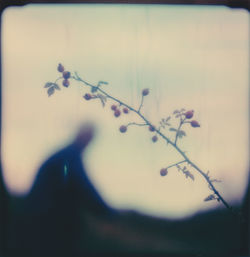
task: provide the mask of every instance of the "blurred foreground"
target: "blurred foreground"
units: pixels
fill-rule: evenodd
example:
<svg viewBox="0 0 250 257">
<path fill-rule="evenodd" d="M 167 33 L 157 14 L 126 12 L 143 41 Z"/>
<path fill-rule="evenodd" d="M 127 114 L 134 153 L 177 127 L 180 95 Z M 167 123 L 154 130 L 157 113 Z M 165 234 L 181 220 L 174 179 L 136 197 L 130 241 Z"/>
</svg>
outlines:
<svg viewBox="0 0 250 257">
<path fill-rule="evenodd" d="M 7 215 L 5 217 L 4 256 L 32 256 L 36 257 L 49 256 L 53 257 L 62 256 L 131 256 L 135 255 L 148 256 L 172 256 L 185 257 L 190 256 L 203 257 L 234 257 L 247 256 L 249 250 L 248 246 L 249 240 L 249 187 L 242 205 L 234 208 L 235 213 L 240 211 L 241 215 L 235 214 L 227 210 L 214 210 L 197 214 L 192 217 L 181 220 L 172 220 L 156 218 L 131 211 L 121 211 L 110 208 L 101 198 L 86 176 L 84 166 L 81 161 L 81 154 L 94 137 L 94 127 L 90 125 L 85 125 L 80 130 L 73 143 L 59 151 L 42 164 L 30 193 L 27 197 L 8 196 Z"/>
<path fill-rule="evenodd" d="M 135 254 L 145 256 L 176 256 L 180 257 L 185 256 L 224 257 L 248 256 L 249 233 L 247 230 L 247 223 L 243 223 L 238 219 L 226 210 L 221 211 L 217 210 L 199 214 L 184 220 L 175 221 L 150 217 L 131 211 L 117 212 L 117 215 L 111 219 L 94 215 L 83 210 L 81 220 L 80 226 L 83 232 L 76 245 L 77 250 L 73 256 L 130 256 Z M 10 225 L 7 237 L 7 256 L 56 256 L 48 253 L 46 255 L 40 254 L 37 250 L 25 237 L 25 225 L 23 228 L 23 220 L 26 214 L 23 210 L 23 204 L 22 199 L 12 198 L 11 207 Z M 18 232 L 18 229 L 24 228 Z M 68 231 L 64 231 L 65 235 Z"/>
</svg>

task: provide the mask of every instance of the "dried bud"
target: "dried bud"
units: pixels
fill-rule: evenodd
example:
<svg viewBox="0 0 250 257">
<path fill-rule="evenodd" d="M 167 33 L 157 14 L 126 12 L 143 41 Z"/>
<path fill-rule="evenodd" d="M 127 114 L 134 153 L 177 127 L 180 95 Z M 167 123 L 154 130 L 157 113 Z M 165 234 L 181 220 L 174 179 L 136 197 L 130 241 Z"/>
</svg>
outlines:
<svg viewBox="0 0 250 257">
<path fill-rule="evenodd" d="M 84 95 L 85 100 L 90 100 L 92 98 L 91 94 L 87 93 Z"/>
<path fill-rule="evenodd" d="M 119 117 L 121 113 L 119 109 L 116 109 L 114 113 L 115 118 L 116 117 Z"/>
<path fill-rule="evenodd" d="M 70 83 L 69 80 L 65 79 L 66 80 L 63 80 L 62 84 L 64 87 L 68 87 Z"/>
<path fill-rule="evenodd" d="M 162 176 L 166 176 L 168 172 L 166 168 L 162 168 L 160 171 L 160 175 Z"/>
<path fill-rule="evenodd" d="M 194 127 L 200 127 L 200 125 L 196 120 L 192 120 L 191 122 L 191 126 Z"/>
<path fill-rule="evenodd" d="M 111 110 L 115 111 L 117 108 L 117 106 L 113 104 L 111 107 Z"/>
<path fill-rule="evenodd" d="M 156 135 L 152 137 L 152 141 L 155 142 L 159 139 L 158 138 Z"/>
<path fill-rule="evenodd" d="M 149 131 L 154 132 L 155 131 L 155 127 L 153 126 L 149 126 Z"/>
<path fill-rule="evenodd" d="M 194 111 L 193 110 L 189 110 L 191 111 L 187 111 L 185 114 L 185 116 L 187 119 L 191 119 L 193 117 Z"/>
<path fill-rule="evenodd" d="M 125 108 L 124 106 L 123 111 L 125 114 L 128 114 L 129 110 L 126 106 Z"/>
<path fill-rule="evenodd" d="M 70 74 L 71 76 L 70 72 L 66 71 L 64 71 L 63 74 L 63 78 L 66 79 L 70 78 Z"/>
<path fill-rule="evenodd" d="M 59 72 L 63 72 L 64 70 L 64 68 L 61 63 L 60 63 L 57 68 L 57 69 Z"/>
<path fill-rule="evenodd" d="M 148 95 L 149 93 L 149 89 L 147 88 L 145 89 L 143 89 L 142 94 L 144 96 Z"/>
<path fill-rule="evenodd" d="M 127 127 L 124 125 L 122 125 L 122 127 L 121 125 L 119 129 L 121 133 L 125 133 L 127 131 Z"/>
</svg>

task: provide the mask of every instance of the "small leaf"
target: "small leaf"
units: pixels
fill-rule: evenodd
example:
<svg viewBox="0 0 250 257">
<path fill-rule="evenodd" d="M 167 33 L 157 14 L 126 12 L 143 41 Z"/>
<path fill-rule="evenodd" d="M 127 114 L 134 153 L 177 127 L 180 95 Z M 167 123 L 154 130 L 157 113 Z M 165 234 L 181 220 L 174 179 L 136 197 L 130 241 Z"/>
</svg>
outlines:
<svg viewBox="0 0 250 257">
<path fill-rule="evenodd" d="M 55 83 L 49 82 L 47 82 L 44 86 L 44 88 L 46 88 L 50 87 Z"/>
<path fill-rule="evenodd" d="M 177 136 L 181 138 L 184 136 L 186 136 L 186 135 L 185 131 L 181 130 L 177 132 Z"/>
<path fill-rule="evenodd" d="M 210 201 L 216 199 L 214 195 L 212 194 L 208 196 L 203 200 L 206 201 Z"/>
<path fill-rule="evenodd" d="M 190 171 L 187 170 L 186 172 L 184 168 L 183 171 L 187 179 L 188 177 L 191 178 L 194 181 L 194 177 L 193 174 L 190 173 Z M 185 167 L 184 167 L 185 168 Z"/>
<path fill-rule="evenodd" d="M 92 86 L 91 91 L 93 93 L 97 92 L 98 87 L 94 86 Z"/>
<path fill-rule="evenodd" d="M 168 116 L 165 121 L 166 122 L 168 122 L 171 118 L 171 116 Z"/>
<path fill-rule="evenodd" d="M 104 108 L 105 106 L 105 104 L 107 100 L 106 96 L 105 96 L 101 94 L 97 94 L 97 96 L 100 100 L 103 106 Z"/>
<path fill-rule="evenodd" d="M 100 81 L 99 80 L 98 85 L 103 84 L 107 85 L 109 83 L 105 81 Z"/>
<path fill-rule="evenodd" d="M 194 175 L 190 173 L 189 176 L 193 181 L 195 180 Z"/>
<path fill-rule="evenodd" d="M 177 118 L 181 116 L 181 114 L 178 114 L 174 117 Z"/>
<path fill-rule="evenodd" d="M 171 127 L 171 128 L 168 129 L 171 131 L 172 131 L 176 132 L 177 130 L 176 129 Z"/>
<path fill-rule="evenodd" d="M 176 110 L 172 113 L 175 114 L 180 113 L 178 112 L 180 111 Z"/>
<path fill-rule="evenodd" d="M 105 107 L 105 102 L 101 97 L 100 99 L 103 107 Z"/>
<path fill-rule="evenodd" d="M 182 136 L 182 135 L 178 133 L 177 134 L 177 138 L 178 136 L 181 140 Z"/>
<path fill-rule="evenodd" d="M 57 90 L 61 90 L 59 86 L 57 85 L 59 84 L 54 83 L 54 88 Z"/>
<path fill-rule="evenodd" d="M 160 127 L 165 128 L 165 126 L 163 122 L 160 122 Z"/>
<path fill-rule="evenodd" d="M 186 136 L 186 132 L 182 130 L 178 131 L 184 136 Z"/>
<path fill-rule="evenodd" d="M 54 86 L 52 86 L 47 90 L 48 96 L 51 96 L 54 92 L 55 91 Z"/>
<path fill-rule="evenodd" d="M 171 117 L 170 116 L 165 119 L 162 119 L 163 123 L 168 126 L 169 126 L 171 125 L 167 122 L 169 121 Z"/>
<path fill-rule="evenodd" d="M 214 183 L 218 182 L 219 183 L 223 181 L 216 179 L 212 179 L 211 182 Z"/>
</svg>

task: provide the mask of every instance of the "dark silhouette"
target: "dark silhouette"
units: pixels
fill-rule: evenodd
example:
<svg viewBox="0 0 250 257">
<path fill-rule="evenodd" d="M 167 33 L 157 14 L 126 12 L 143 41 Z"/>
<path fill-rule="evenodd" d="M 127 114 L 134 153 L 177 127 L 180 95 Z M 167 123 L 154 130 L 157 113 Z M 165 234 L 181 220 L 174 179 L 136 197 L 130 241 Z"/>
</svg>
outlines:
<svg viewBox="0 0 250 257">
<path fill-rule="evenodd" d="M 84 125 L 80 130 L 76 138 L 73 143 L 58 152 L 45 161 L 39 170 L 33 186 L 27 198 L 26 204 L 28 217 L 26 227 L 26 235 L 28 235 L 30 250 L 45 256 L 72 256 L 72 254 L 77 254 L 80 246 L 79 240 L 84 237 L 82 227 L 81 221 L 83 212 L 89 212 L 95 215 L 106 216 L 110 216 L 114 211 L 106 205 L 89 180 L 86 174 L 81 155 L 94 136 L 94 127 L 91 125 Z"/>
<path fill-rule="evenodd" d="M 250 180 L 246 195 L 241 205 L 235 207 L 235 214 L 225 209 L 216 209 L 196 214 L 191 217 L 180 220 L 173 220 L 151 217 L 132 211 L 120 211 L 112 209 L 104 202 L 87 177 L 82 158 L 82 154 L 94 136 L 94 127 L 90 125 L 85 125 L 81 129 L 72 143 L 56 153 L 43 163 L 38 172 L 32 188 L 27 198 L 9 197 L 7 210 L 9 215 L 4 241 L 7 245 L 6 256 L 44 257 L 95 256 L 138 256 L 215 257 L 241 257 L 249 255 L 249 208 Z M 240 210 L 242 215 L 237 215 Z"/>
<path fill-rule="evenodd" d="M 5 254 L 6 252 L 6 236 L 8 228 L 9 220 L 8 218 L 9 214 L 9 196 L 7 192 L 6 186 L 5 186 L 2 172 L 2 168 L 0 165 L 0 254 Z"/>
</svg>

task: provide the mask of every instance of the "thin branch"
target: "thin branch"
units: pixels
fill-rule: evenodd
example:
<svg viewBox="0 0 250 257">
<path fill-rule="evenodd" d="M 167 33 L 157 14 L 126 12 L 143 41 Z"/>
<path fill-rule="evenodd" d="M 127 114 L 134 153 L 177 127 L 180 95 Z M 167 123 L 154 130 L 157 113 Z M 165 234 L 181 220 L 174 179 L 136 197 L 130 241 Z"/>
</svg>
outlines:
<svg viewBox="0 0 250 257">
<path fill-rule="evenodd" d="M 174 144 L 176 145 L 177 144 L 178 136 L 180 130 L 182 126 L 185 122 L 185 117 L 183 120 L 181 116 L 180 115 L 180 123 L 178 128 L 176 132 L 176 135 Z"/>
<path fill-rule="evenodd" d="M 227 208 L 231 210 L 231 207 L 229 205 L 220 194 L 216 189 L 213 184 L 210 180 L 210 179 L 207 175 L 207 174 L 203 172 L 200 168 L 191 161 L 181 149 L 170 140 L 163 134 L 158 130 L 156 132 L 175 148 L 183 157 L 183 158 L 205 178 L 207 182 L 211 187 L 213 191 L 218 197 L 225 206 Z"/>
<path fill-rule="evenodd" d="M 54 83 L 55 83 L 59 80 L 64 78 L 63 77 L 60 77 L 56 79 Z"/>
<path fill-rule="evenodd" d="M 190 164 L 194 169 L 202 175 L 209 185 L 213 191 L 214 193 L 218 198 L 225 206 L 227 208 L 230 210 L 233 210 L 216 189 L 213 184 L 213 183 L 205 172 L 204 172 L 188 158 L 184 152 L 176 145 L 177 140 L 176 139 L 174 143 L 158 129 L 155 129 L 155 132 L 160 136 L 168 143 L 172 145 L 175 149 L 184 159 L 182 162 L 186 162 Z M 141 113 L 139 110 L 136 110 L 132 107 L 128 105 L 114 97 L 113 97 L 104 91 L 99 87 L 98 87 L 97 91 L 99 91 L 108 98 L 109 98 L 122 105 L 126 107 L 137 114 L 145 123 L 145 125 L 153 126 Z M 76 77 L 73 76 L 74 79 L 80 81 L 91 88 L 96 86 L 94 86 L 79 77 L 77 73 L 75 72 Z"/>
<path fill-rule="evenodd" d="M 133 122 L 129 123 L 128 122 L 127 126 L 133 125 L 140 126 L 147 126 L 149 125 L 145 123 L 141 124 Z"/>
<path fill-rule="evenodd" d="M 168 169 L 172 167 L 176 166 L 182 163 L 187 162 L 187 160 L 183 160 L 183 161 L 178 162 L 174 164 L 167 166 L 166 169 Z"/>
<path fill-rule="evenodd" d="M 143 105 L 144 97 L 142 94 L 141 103 L 138 109 L 138 111 L 139 113 Z"/>
</svg>

